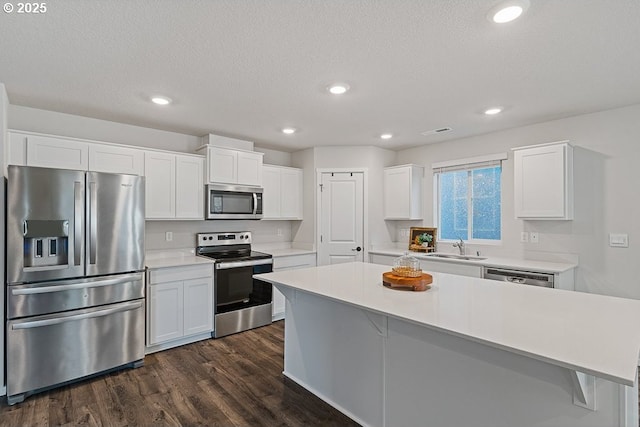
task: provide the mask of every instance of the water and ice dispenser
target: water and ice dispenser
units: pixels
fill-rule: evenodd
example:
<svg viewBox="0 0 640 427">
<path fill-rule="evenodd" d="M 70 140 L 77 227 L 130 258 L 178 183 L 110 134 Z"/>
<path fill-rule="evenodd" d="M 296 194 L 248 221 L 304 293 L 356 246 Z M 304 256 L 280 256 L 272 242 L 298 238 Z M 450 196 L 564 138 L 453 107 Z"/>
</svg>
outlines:
<svg viewBox="0 0 640 427">
<path fill-rule="evenodd" d="M 23 225 L 24 247 L 24 267 L 42 267 L 65 266 L 68 264 L 69 220 L 24 220 Z"/>
</svg>

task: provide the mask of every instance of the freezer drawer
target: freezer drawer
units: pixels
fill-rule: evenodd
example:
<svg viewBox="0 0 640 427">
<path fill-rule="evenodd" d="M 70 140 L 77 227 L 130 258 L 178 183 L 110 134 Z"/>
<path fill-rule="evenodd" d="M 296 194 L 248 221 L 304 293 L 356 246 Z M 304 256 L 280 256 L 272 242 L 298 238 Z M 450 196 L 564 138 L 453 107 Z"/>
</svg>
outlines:
<svg viewBox="0 0 640 427">
<path fill-rule="evenodd" d="M 70 310 L 79 309 L 137 299 L 144 297 L 144 272 L 136 273 L 58 281 L 44 282 L 35 284 L 7 286 L 7 318 L 9 319 L 53 313 Z"/>
<path fill-rule="evenodd" d="M 40 316 L 17 320 L 7 321 L 7 395 L 9 402 L 21 401 L 15 396 L 103 371 L 139 360 L 144 357 L 144 299 L 129 302 L 44 316 Z"/>
</svg>

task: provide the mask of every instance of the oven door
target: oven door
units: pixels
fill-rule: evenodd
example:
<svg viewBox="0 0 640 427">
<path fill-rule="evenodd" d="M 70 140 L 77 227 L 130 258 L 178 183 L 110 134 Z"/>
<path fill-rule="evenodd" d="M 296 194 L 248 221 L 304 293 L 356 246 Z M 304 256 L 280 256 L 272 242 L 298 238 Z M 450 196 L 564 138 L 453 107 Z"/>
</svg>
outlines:
<svg viewBox="0 0 640 427">
<path fill-rule="evenodd" d="M 272 286 L 270 283 L 255 279 L 251 276 L 255 274 L 270 272 L 272 271 L 272 259 L 255 260 L 235 262 L 222 262 L 216 264 L 215 279 L 215 315 L 271 303 L 272 301 Z"/>
<path fill-rule="evenodd" d="M 213 184 L 207 186 L 207 204 L 206 219 L 262 219 L 262 195 L 263 189 L 258 187 L 247 187 Z"/>
</svg>

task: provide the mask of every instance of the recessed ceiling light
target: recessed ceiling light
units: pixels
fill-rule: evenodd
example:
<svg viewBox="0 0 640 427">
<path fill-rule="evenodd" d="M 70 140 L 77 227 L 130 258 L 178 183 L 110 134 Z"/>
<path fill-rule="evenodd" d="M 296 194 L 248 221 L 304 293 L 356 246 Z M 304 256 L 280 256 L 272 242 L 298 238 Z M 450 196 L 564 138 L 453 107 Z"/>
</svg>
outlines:
<svg viewBox="0 0 640 427">
<path fill-rule="evenodd" d="M 496 23 L 505 23 L 513 21 L 522 15 L 528 8 L 530 4 L 529 0 L 511 0 L 502 3 L 491 9 L 488 15 L 489 21 Z"/>
<path fill-rule="evenodd" d="M 500 107 L 495 107 L 485 110 L 484 113 L 486 115 L 495 115 L 500 113 L 501 111 L 502 113 L 502 108 Z"/>
<path fill-rule="evenodd" d="M 151 99 L 152 102 L 158 105 L 167 105 L 171 103 L 173 101 L 169 98 L 164 96 L 153 96 Z"/>
<path fill-rule="evenodd" d="M 282 131 L 285 134 L 292 134 L 296 132 L 296 130 L 295 128 L 287 127 L 288 128 L 283 128 Z"/>
<path fill-rule="evenodd" d="M 386 134 L 381 134 L 380 137 L 382 139 L 389 139 L 393 137 L 393 135 L 389 133 L 384 133 Z"/>
<path fill-rule="evenodd" d="M 342 83 L 338 83 L 332 85 L 328 87 L 329 92 L 335 95 L 338 95 L 343 94 L 349 90 L 349 85 Z"/>
</svg>

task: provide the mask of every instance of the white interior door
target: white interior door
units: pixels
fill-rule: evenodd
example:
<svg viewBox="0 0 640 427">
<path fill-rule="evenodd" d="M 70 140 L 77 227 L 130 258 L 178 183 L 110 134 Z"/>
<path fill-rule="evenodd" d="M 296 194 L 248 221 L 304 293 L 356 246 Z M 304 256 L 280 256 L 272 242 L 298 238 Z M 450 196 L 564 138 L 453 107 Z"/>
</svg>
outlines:
<svg viewBox="0 0 640 427">
<path fill-rule="evenodd" d="M 363 237 L 364 233 L 364 201 L 363 196 L 364 190 L 363 185 L 364 181 L 362 172 L 321 173 L 321 206 L 319 254 L 319 264 L 324 265 L 358 261 L 363 261 L 364 247 Z"/>
</svg>

